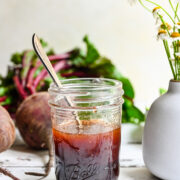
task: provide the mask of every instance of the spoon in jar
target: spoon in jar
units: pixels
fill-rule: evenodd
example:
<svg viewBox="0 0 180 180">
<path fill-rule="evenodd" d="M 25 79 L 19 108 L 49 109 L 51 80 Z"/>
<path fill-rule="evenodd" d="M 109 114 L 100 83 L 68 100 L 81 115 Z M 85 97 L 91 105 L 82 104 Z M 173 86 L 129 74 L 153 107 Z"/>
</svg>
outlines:
<svg viewBox="0 0 180 180">
<path fill-rule="evenodd" d="M 39 39 L 37 35 L 35 34 L 33 34 L 32 41 L 33 47 L 37 55 L 44 66 L 52 79 L 56 85 L 57 87 L 61 88 L 62 86 L 61 82 L 60 82 L 56 73 L 47 55 L 43 49 Z M 73 107 L 73 103 L 69 97 L 65 96 L 65 99 L 68 105 L 72 107 Z M 77 113 L 74 113 L 80 129 L 81 127 L 82 129 L 82 124 L 79 118 Z"/>
</svg>

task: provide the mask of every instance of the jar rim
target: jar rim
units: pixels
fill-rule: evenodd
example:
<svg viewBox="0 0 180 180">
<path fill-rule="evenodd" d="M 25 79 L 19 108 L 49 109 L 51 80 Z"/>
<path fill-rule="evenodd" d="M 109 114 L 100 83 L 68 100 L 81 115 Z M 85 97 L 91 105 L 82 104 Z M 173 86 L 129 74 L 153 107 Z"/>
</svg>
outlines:
<svg viewBox="0 0 180 180">
<path fill-rule="evenodd" d="M 70 79 L 66 79 L 60 80 L 60 81 L 62 85 L 69 84 L 68 82 L 73 82 L 74 80 L 74 82 L 79 80 L 84 81 L 93 80 L 93 81 L 97 80 L 98 82 L 100 79 L 101 83 L 102 81 L 105 82 L 114 83 L 114 85 L 109 86 L 108 89 L 117 88 L 122 88 L 122 83 L 120 81 L 112 79 L 106 78 L 74 78 Z M 57 91 L 61 89 L 66 89 L 67 91 L 67 87 L 65 86 L 60 87 L 56 86 L 57 85 L 53 82 L 54 83 L 51 83 L 49 90 L 53 90 L 53 89 Z M 98 89 L 93 89 L 95 90 L 104 89 L 102 88 L 96 88 Z"/>
<path fill-rule="evenodd" d="M 53 82 L 50 86 L 49 90 L 48 90 L 50 94 L 60 94 L 64 96 L 69 96 L 69 94 L 77 96 L 86 96 L 88 95 L 88 91 L 90 91 L 90 95 L 92 93 L 96 94 L 99 93 L 100 95 L 99 99 L 107 99 L 107 98 L 111 99 L 116 98 L 120 100 L 117 104 L 109 105 L 110 106 L 104 105 L 97 107 L 99 108 L 86 107 L 85 109 L 80 107 L 61 107 L 59 106 L 51 100 L 49 101 L 49 105 L 56 109 L 75 111 L 93 111 L 96 109 L 100 110 L 101 109 L 105 108 L 106 109 L 117 109 L 123 102 L 122 96 L 124 91 L 123 91 L 121 82 L 117 80 L 105 78 L 72 78 L 74 79 L 70 79 L 60 80 L 62 84 L 62 87 L 57 87 Z M 82 86 L 83 87 L 87 88 L 83 91 L 82 90 Z M 105 96 L 102 96 L 101 93 L 105 93 Z M 110 91 L 115 93 L 113 94 L 114 93 L 109 93 Z M 106 94 L 108 95 L 110 96 L 106 96 Z"/>
</svg>

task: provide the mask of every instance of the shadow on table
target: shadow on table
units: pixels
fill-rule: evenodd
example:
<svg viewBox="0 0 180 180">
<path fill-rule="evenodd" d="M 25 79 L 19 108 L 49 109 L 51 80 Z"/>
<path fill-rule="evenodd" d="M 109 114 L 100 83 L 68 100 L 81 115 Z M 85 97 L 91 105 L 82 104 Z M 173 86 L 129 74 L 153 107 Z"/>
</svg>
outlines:
<svg viewBox="0 0 180 180">
<path fill-rule="evenodd" d="M 123 168 L 123 175 L 124 173 L 125 177 L 130 178 L 127 180 L 132 180 L 130 179 L 135 180 L 160 180 L 160 179 L 151 174 L 146 168 Z"/>
</svg>

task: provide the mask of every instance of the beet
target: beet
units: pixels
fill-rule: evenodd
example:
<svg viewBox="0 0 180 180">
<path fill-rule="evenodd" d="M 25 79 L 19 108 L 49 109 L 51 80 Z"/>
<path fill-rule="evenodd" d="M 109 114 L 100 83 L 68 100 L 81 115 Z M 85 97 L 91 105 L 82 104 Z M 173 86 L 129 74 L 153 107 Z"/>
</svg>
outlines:
<svg viewBox="0 0 180 180">
<path fill-rule="evenodd" d="M 0 152 L 2 152 L 6 150 L 14 143 L 15 137 L 15 127 L 13 122 L 8 112 L 1 106 L 0 107 Z"/>
<path fill-rule="evenodd" d="M 49 149 L 49 156 L 50 158 L 47 167 L 45 176 L 48 175 L 48 174 L 53 163 L 52 161 L 53 159 L 53 150 L 52 135 L 52 131 L 51 127 L 52 125 L 51 121 L 50 108 L 48 104 L 48 101 L 50 97 L 48 93 L 49 92 L 40 92 L 32 95 L 26 98 L 21 104 L 18 108 L 16 114 L 16 124 L 24 140 L 31 148 L 36 149 Z M 35 173 L 28 173 L 26 174 L 33 175 L 38 175 Z"/>
<path fill-rule="evenodd" d="M 1 106 L 0 107 L 0 152 L 2 152 L 6 150 L 11 147 L 15 140 L 15 135 L 16 137 L 15 130 L 15 126 L 12 119 L 11 118 L 8 112 Z M 19 180 L 19 179 L 6 170 L 0 167 L 0 173 L 4 173 L 3 174 L 10 177 L 14 180 Z"/>
</svg>

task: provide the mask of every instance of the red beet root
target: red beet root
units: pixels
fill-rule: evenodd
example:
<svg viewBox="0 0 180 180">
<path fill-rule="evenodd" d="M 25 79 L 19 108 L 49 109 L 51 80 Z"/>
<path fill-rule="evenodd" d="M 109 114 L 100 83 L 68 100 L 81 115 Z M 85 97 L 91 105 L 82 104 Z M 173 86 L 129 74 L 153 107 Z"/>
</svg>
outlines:
<svg viewBox="0 0 180 180">
<path fill-rule="evenodd" d="M 26 98 L 21 104 L 17 110 L 16 115 L 16 123 L 19 130 L 25 142 L 31 147 L 35 149 L 49 149 L 49 153 L 50 159 L 48 163 L 45 176 L 48 175 L 48 174 L 53 163 L 52 160 L 53 159 L 52 136 L 51 123 L 50 108 L 48 104 L 49 96 L 50 95 L 46 92 L 39 92 L 41 93 L 36 93 Z M 35 173 L 28 173 L 26 174 L 33 175 L 38 175 Z"/>
<path fill-rule="evenodd" d="M 15 127 L 13 121 L 10 116 L 8 112 L 1 106 L 0 107 L 0 152 L 2 152 L 6 150 L 11 147 L 11 146 L 14 142 L 15 138 Z M 10 177 L 14 180 L 20 180 L 17 178 L 9 172 L 6 170 L 0 167 L 0 173 L 4 173 L 3 174 Z"/>
<path fill-rule="evenodd" d="M 14 143 L 15 137 L 15 127 L 13 122 L 8 112 L 1 106 L 0 107 L 0 125 L 1 123 L 0 128 L 0 152 L 2 152 L 6 150 Z"/>
</svg>

